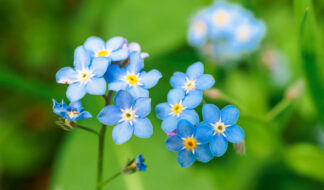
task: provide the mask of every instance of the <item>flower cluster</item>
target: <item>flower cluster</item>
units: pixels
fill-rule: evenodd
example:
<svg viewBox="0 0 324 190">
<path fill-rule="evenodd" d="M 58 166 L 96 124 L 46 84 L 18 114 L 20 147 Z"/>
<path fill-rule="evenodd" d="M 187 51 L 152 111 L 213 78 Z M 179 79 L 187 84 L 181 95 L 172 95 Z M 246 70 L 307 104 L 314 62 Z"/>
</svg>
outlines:
<svg viewBox="0 0 324 190">
<path fill-rule="evenodd" d="M 128 43 L 126 39 L 122 37 L 113 37 L 106 42 L 97 37 L 89 37 L 84 44 L 76 48 L 74 55 L 74 68 L 70 67 L 65 67 L 59 70 L 56 75 L 56 82 L 69 85 L 65 96 L 73 103 L 68 107 L 65 103 L 59 104 L 55 101 L 53 109 L 55 113 L 68 120 L 74 122 L 80 119 L 85 119 L 93 117 L 88 112 L 84 112 L 79 101 L 87 94 L 96 95 L 105 95 L 107 90 L 107 83 L 110 92 L 116 91 L 114 101 L 115 105 L 109 105 L 103 108 L 97 117 L 99 121 L 105 125 L 116 125 L 113 130 L 113 139 L 118 144 L 125 143 L 134 133 L 136 137 L 147 138 L 151 136 L 153 131 L 151 122 L 145 117 L 151 112 L 151 102 L 148 89 L 154 87 L 162 76 L 160 72 L 156 70 L 152 70 L 148 72 L 142 71 L 144 67 L 144 58 L 150 56 L 146 53 L 142 53 L 138 43 Z M 110 104 L 110 102 L 105 103 Z"/>
<path fill-rule="evenodd" d="M 228 142 L 237 143 L 244 141 L 244 132 L 236 123 L 240 112 L 233 106 L 229 105 L 220 110 L 217 106 L 209 104 L 203 105 L 202 113 L 204 121 L 199 122 L 199 117 L 194 108 L 201 104 L 203 95 L 201 90 L 206 90 L 214 85 L 214 80 L 211 75 L 203 74 L 203 64 L 199 62 L 190 66 L 187 70 L 186 74 L 177 72 L 171 78 L 170 83 L 175 88 L 169 91 L 168 98 L 168 103 L 162 103 L 156 106 L 157 117 L 162 120 L 162 129 L 168 134 L 168 138 L 166 141 L 166 147 L 172 151 L 178 152 L 178 163 L 183 167 L 187 167 L 192 165 L 196 159 L 202 162 L 209 162 L 214 156 L 218 157 L 223 155 L 227 151 Z"/>
<path fill-rule="evenodd" d="M 203 54 L 213 59 L 215 59 L 221 62 L 240 58 L 243 54 L 252 52 L 257 48 L 265 33 L 265 26 L 263 22 L 255 18 L 252 13 L 237 5 L 224 2 L 217 2 L 199 12 L 192 18 L 188 33 L 188 40 L 191 45 L 200 49 Z"/>
</svg>

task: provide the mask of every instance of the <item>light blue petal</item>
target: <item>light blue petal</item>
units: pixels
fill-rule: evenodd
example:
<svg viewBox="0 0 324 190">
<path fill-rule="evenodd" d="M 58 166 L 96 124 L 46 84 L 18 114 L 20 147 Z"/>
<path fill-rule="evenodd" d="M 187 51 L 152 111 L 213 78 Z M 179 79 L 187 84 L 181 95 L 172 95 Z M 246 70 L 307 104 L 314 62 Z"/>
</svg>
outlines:
<svg viewBox="0 0 324 190">
<path fill-rule="evenodd" d="M 181 88 L 185 85 L 186 81 L 186 75 L 183 73 L 179 72 L 175 72 L 171 78 L 170 81 L 171 86 L 174 88 Z"/>
<path fill-rule="evenodd" d="M 112 133 L 112 137 L 116 144 L 121 144 L 127 141 L 131 138 L 134 129 L 132 125 L 129 124 L 129 122 L 122 122 L 114 127 Z"/>
<path fill-rule="evenodd" d="M 121 49 L 119 50 L 118 50 L 114 52 L 113 52 L 109 55 L 113 61 L 120 61 L 126 59 L 128 56 L 128 50 L 126 49 Z"/>
<path fill-rule="evenodd" d="M 118 65 L 109 65 L 107 72 L 105 74 L 105 78 L 108 83 L 125 78 L 126 74 L 126 69 L 124 68 L 122 68 Z"/>
<path fill-rule="evenodd" d="M 187 108 L 192 109 L 200 105 L 202 101 L 203 95 L 203 94 L 201 90 L 193 90 L 191 91 L 190 91 L 188 95 L 184 98 L 183 102 L 183 106 Z"/>
<path fill-rule="evenodd" d="M 81 113 L 79 113 L 81 114 L 74 119 L 76 120 L 87 119 L 92 118 L 92 116 L 89 112 L 85 111 Z"/>
<path fill-rule="evenodd" d="M 84 44 L 85 49 L 89 51 L 90 52 L 92 56 L 96 56 L 96 53 L 105 49 L 105 44 L 103 40 L 101 38 L 92 36 L 93 37 L 89 37 Z"/>
<path fill-rule="evenodd" d="M 227 140 L 225 139 L 223 135 L 217 134 L 215 134 L 210 143 L 210 149 L 213 155 L 219 157 L 221 156 L 226 152 L 228 144 Z"/>
<path fill-rule="evenodd" d="M 95 76 L 99 77 L 103 76 L 106 72 L 109 65 L 111 61 L 112 60 L 108 57 L 97 57 L 92 60 L 92 65 L 91 63 L 90 69 Z"/>
<path fill-rule="evenodd" d="M 182 139 L 177 135 L 172 135 L 174 136 L 170 136 L 166 141 L 165 144 L 167 148 L 168 149 L 172 151 L 177 152 L 181 150 L 184 146 L 184 143 Z"/>
<path fill-rule="evenodd" d="M 134 135 L 140 138 L 148 138 L 152 136 L 153 132 L 153 128 L 151 123 L 149 119 L 145 118 L 141 119 L 142 118 L 138 118 L 134 120 Z"/>
<path fill-rule="evenodd" d="M 169 91 L 167 99 L 168 99 L 168 103 L 173 105 L 178 104 L 184 99 L 185 95 L 185 91 L 183 89 L 177 88 L 178 89 L 173 89 Z"/>
<path fill-rule="evenodd" d="M 149 91 L 146 89 L 138 85 L 133 85 L 135 86 L 131 86 L 127 88 L 127 90 L 134 98 L 145 97 L 149 97 Z"/>
<path fill-rule="evenodd" d="M 81 108 L 81 101 L 74 101 L 76 102 L 71 102 L 69 105 L 70 107 L 74 109 L 78 109 Z"/>
<path fill-rule="evenodd" d="M 83 46 L 80 46 L 76 48 L 74 54 L 74 66 L 76 70 L 81 70 L 85 68 L 88 68 L 90 64 L 90 56 L 88 52 L 87 52 Z"/>
<path fill-rule="evenodd" d="M 173 131 L 177 128 L 177 124 L 179 119 L 175 116 L 170 116 L 166 118 L 165 118 L 162 123 L 162 129 L 165 133 L 169 133 Z"/>
<path fill-rule="evenodd" d="M 126 68 L 128 72 L 132 74 L 136 74 L 140 72 L 144 67 L 144 63 L 143 59 L 138 52 L 133 52 L 129 54 L 129 64 Z"/>
<path fill-rule="evenodd" d="M 181 137 L 190 137 L 192 136 L 194 132 L 194 128 L 193 124 L 186 120 L 181 120 L 178 122 L 177 129 L 177 134 Z"/>
<path fill-rule="evenodd" d="M 219 121 L 220 119 L 220 113 L 221 113 L 219 109 L 216 105 L 210 104 L 205 104 L 202 109 L 203 120 L 210 123 L 215 123 Z"/>
<path fill-rule="evenodd" d="M 122 90 L 121 90 L 119 91 L 118 91 L 114 99 L 115 105 L 119 107 L 119 108 L 126 109 L 127 109 L 133 106 L 135 102 L 134 98 L 126 91 Z"/>
<path fill-rule="evenodd" d="M 122 48 L 123 44 L 127 43 L 126 42 L 126 39 L 122 37 L 118 36 L 116 37 L 114 37 L 108 40 L 106 44 L 106 49 L 112 51 L 114 51 L 118 49 Z"/>
<path fill-rule="evenodd" d="M 196 82 L 196 87 L 201 90 L 206 90 L 210 88 L 214 85 L 215 81 L 213 77 L 211 77 L 213 76 L 208 74 L 204 74 L 200 76 L 199 76 L 197 81 Z"/>
<path fill-rule="evenodd" d="M 162 120 L 163 120 L 169 116 L 170 112 L 171 112 L 170 107 L 168 103 L 161 103 L 156 106 L 155 111 L 156 113 L 158 118 Z"/>
<path fill-rule="evenodd" d="M 140 81 L 144 86 L 144 88 L 151 88 L 155 86 L 158 82 L 159 80 L 162 76 L 162 74 L 157 70 L 152 70 L 146 73 L 142 72 L 140 77 Z"/>
<path fill-rule="evenodd" d="M 210 124 L 206 122 L 202 122 L 197 125 L 195 129 L 196 129 L 194 137 L 198 140 L 197 141 L 204 144 L 210 142 L 213 136 L 214 132 L 213 128 Z"/>
<path fill-rule="evenodd" d="M 181 114 L 180 119 L 183 119 L 188 121 L 194 125 L 198 124 L 199 120 L 199 117 L 196 111 L 192 110 L 184 110 Z"/>
<path fill-rule="evenodd" d="M 126 90 L 128 86 L 128 83 L 124 81 L 120 80 L 115 80 L 117 81 L 112 82 L 111 81 L 108 85 L 109 90 L 116 91 L 116 92 L 122 90 Z"/>
<path fill-rule="evenodd" d="M 77 79 L 77 73 L 73 68 L 69 67 L 65 67 L 61 69 L 56 73 L 56 81 L 57 83 L 66 84 L 70 84 L 76 81 Z"/>
<path fill-rule="evenodd" d="M 146 117 L 151 111 L 151 99 L 149 98 L 145 98 L 141 97 L 141 98 L 136 99 L 135 103 L 134 110 L 137 116 L 138 115 L 140 117 Z"/>
<path fill-rule="evenodd" d="M 213 154 L 211 153 L 210 148 L 208 144 L 200 144 L 202 145 L 198 145 L 195 150 L 195 155 L 197 160 L 201 162 L 208 162 L 213 158 Z"/>
<path fill-rule="evenodd" d="M 103 78 L 92 77 L 87 83 L 86 86 L 86 92 L 93 95 L 104 95 L 107 87 L 105 79 Z"/>
<path fill-rule="evenodd" d="M 229 106 L 225 106 L 221 111 L 221 118 L 222 122 L 226 125 L 234 125 L 237 121 L 239 116 L 239 112 L 237 108 L 236 107 L 232 105 L 227 105 Z"/>
<path fill-rule="evenodd" d="M 186 74 L 189 78 L 190 79 L 194 80 L 198 78 L 199 76 L 203 74 L 204 70 L 204 66 L 201 62 L 197 62 L 188 67 L 187 72 L 186 70 Z"/>
<path fill-rule="evenodd" d="M 100 122 L 106 125 L 113 125 L 119 122 L 122 118 L 122 116 L 121 118 L 122 113 L 118 107 L 114 105 L 111 105 L 104 107 L 98 115 L 97 117 Z"/>
<path fill-rule="evenodd" d="M 243 141 L 244 140 L 244 136 L 245 136 L 244 132 L 242 128 L 236 125 L 232 125 L 234 126 L 227 127 L 224 133 L 226 137 L 227 140 L 232 143 L 238 143 Z"/>
<path fill-rule="evenodd" d="M 183 168 L 191 166 L 194 163 L 195 159 L 195 158 L 191 150 L 184 149 L 180 151 L 179 150 L 177 157 L 178 162 Z"/>
<path fill-rule="evenodd" d="M 82 84 L 78 82 L 79 83 L 74 83 L 70 84 L 68 88 L 67 87 L 67 91 L 66 94 L 68 99 L 72 102 L 77 101 L 81 99 L 86 94 L 85 85 Z"/>
</svg>

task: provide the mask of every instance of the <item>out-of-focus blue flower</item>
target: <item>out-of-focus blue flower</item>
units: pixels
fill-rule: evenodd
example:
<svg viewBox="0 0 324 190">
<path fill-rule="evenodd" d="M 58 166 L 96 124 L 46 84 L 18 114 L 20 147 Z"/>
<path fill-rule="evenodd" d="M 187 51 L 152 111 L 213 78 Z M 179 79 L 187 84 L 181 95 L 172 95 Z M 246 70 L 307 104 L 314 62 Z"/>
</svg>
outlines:
<svg viewBox="0 0 324 190">
<path fill-rule="evenodd" d="M 202 130 L 198 131 L 196 130 L 200 126 L 195 127 L 189 122 L 185 120 L 180 120 L 177 127 L 177 135 L 170 136 L 166 141 L 166 145 L 169 150 L 173 151 L 178 152 L 177 160 L 179 164 L 183 167 L 188 167 L 192 165 L 196 159 L 202 162 L 209 162 L 213 157 L 209 147 L 207 139 L 205 138 L 206 134 L 199 134 L 206 132 Z"/>
<path fill-rule="evenodd" d="M 207 74 L 203 74 L 204 70 L 204 66 L 201 62 L 197 62 L 188 67 L 186 74 L 185 74 L 181 72 L 175 72 L 172 77 L 171 76 L 170 82 L 173 88 L 181 88 L 185 90 L 186 94 L 197 93 L 194 91 L 199 91 L 206 90 L 213 86 L 215 82 L 214 78 L 211 75 Z"/>
<path fill-rule="evenodd" d="M 59 70 L 56 74 L 56 79 L 57 83 L 69 84 L 66 94 L 68 98 L 71 102 L 78 101 L 87 93 L 95 95 L 103 95 L 106 90 L 106 82 L 103 76 L 106 71 L 108 66 L 110 62 L 110 57 L 102 57 L 95 59 L 91 60 L 90 56 L 83 46 L 80 46 L 76 48 L 74 56 L 74 69 L 70 67 L 65 67 Z"/>
<path fill-rule="evenodd" d="M 210 32 L 210 31 L 207 30 L 212 27 L 208 27 L 209 21 L 209 17 L 208 19 L 209 13 L 205 10 L 204 10 L 200 12 L 192 19 L 187 36 L 188 41 L 192 46 L 197 47 L 198 47 L 204 44 L 205 43 Z"/>
<path fill-rule="evenodd" d="M 125 90 L 129 92 L 133 96 L 136 98 L 141 97 L 149 97 L 149 93 L 148 89 L 154 87 L 162 76 L 160 72 L 156 70 L 152 70 L 148 72 L 141 71 L 144 67 L 144 63 L 143 59 L 139 53 L 134 50 L 130 55 L 129 59 L 129 63 L 124 69 L 118 65 L 111 65 L 108 70 L 108 71 L 105 75 L 106 80 L 109 82 L 109 87 L 108 85 L 109 90 L 117 91 L 121 90 Z"/>
<path fill-rule="evenodd" d="M 70 105 L 65 104 L 64 100 L 63 99 L 61 103 L 56 102 L 53 98 L 53 112 L 58 115 L 70 121 L 75 121 L 83 119 L 87 119 L 92 118 L 91 114 L 83 109 L 81 106 L 81 102 L 79 101 L 75 102 L 71 102 Z"/>
<path fill-rule="evenodd" d="M 205 104 L 203 107 L 202 113 L 204 121 L 197 129 L 197 133 L 202 134 L 201 138 L 206 139 L 210 142 L 210 149 L 213 154 L 218 157 L 223 155 L 227 150 L 228 142 L 234 143 L 238 143 L 243 141 L 245 136 L 244 132 L 241 127 L 235 124 L 239 116 L 239 112 L 233 105 L 229 105 L 225 107 L 221 110 L 216 106 L 211 104 Z"/>
<path fill-rule="evenodd" d="M 153 132 L 152 125 L 150 121 L 146 116 L 150 113 L 151 109 L 151 99 L 143 97 L 136 99 L 130 95 L 127 91 L 122 90 L 118 91 L 114 99 L 115 105 L 110 105 L 105 107 L 98 115 L 98 120 L 102 123 L 106 125 L 113 125 L 118 124 L 113 128 L 112 135 L 113 139 L 117 144 L 121 144 L 129 140 L 133 134 L 138 137 L 143 138 L 147 138 L 151 136 Z"/>
<path fill-rule="evenodd" d="M 141 154 L 136 157 L 136 162 L 135 160 L 137 170 L 142 171 L 146 171 L 146 167 L 147 167 L 145 163 L 143 162 L 145 161 L 142 155 Z"/>
<path fill-rule="evenodd" d="M 182 119 L 186 120 L 195 125 L 199 122 L 199 117 L 197 113 L 192 109 L 198 106 L 201 102 L 202 92 L 200 91 L 194 91 L 186 96 L 185 92 L 182 88 L 177 88 L 169 91 L 167 99 L 168 99 L 168 102 L 157 105 L 155 110 L 158 118 L 164 121 L 162 123 L 162 128 L 167 134 L 173 131 L 177 128 L 178 122 Z"/>
<path fill-rule="evenodd" d="M 136 52 L 140 53 L 140 54 L 143 59 L 149 57 L 149 54 L 145 52 L 141 52 L 141 45 L 140 47 L 139 43 L 133 42 L 131 43 L 125 43 L 123 47 L 123 48 L 127 48 L 128 52 L 130 53 L 135 51 Z"/>
<path fill-rule="evenodd" d="M 92 36 L 88 38 L 84 44 L 85 49 L 89 52 L 92 58 L 96 59 L 99 57 L 107 57 L 111 58 L 112 61 L 120 61 L 127 58 L 128 57 L 128 53 L 127 49 L 122 48 L 125 43 L 127 43 L 126 39 L 122 37 L 114 37 L 110 39 L 106 42 L 104 42 L 101 38 Z"/>
</svg>

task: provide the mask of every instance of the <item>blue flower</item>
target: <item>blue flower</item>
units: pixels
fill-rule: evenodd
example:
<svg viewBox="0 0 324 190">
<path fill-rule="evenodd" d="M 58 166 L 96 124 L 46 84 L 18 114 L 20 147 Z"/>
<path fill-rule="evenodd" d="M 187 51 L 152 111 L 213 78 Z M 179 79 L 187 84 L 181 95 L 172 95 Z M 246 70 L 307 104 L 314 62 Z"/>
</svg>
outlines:
<svg viewBox="0 0 324 190">
<path fill-rule="evenodd" d="M 105 76 L 106 79 L 109 83 L 109 87 L 108 85 L 109 90 L 117 91 L 121 90 L 125 90 L 129 92 L 133 96 L 136 98 L 141 97 L 149 97 L 149 92 L 147 89 L 154 87 L 162 76 L 160 72 L 156 70 L 152 70 L 148 72 L 140 71 L 143 69 L 144 65 L 143 59 L 139 53 L 134 50 L 130 55 L 129 60 L 129 64 L 124 68 L 117 65 L 111 65 L 108 70 Z"/>
<path fill-rule="evenodd" d="M 210 149 L 213 154 L 218 157 L 223 155 L 227 150 L 228 142 L 234 143 L 238 143 L 243 141 L 245 136 L 244 132 L 241 127 L 235 124 L 237 121 L 239 116 L 239 112 L 233 105 L 229 105 L 225 107 L 220 111 L 218 107 L 214 105 L 210 104 L 205 104 L 202 109 L 202 113 L 204 121 L 197 129 L 198 133 L 202 134 L 202 138 L 210 140 Z"/>
<path fill-rule="evenodd" d="M 195 93 L 197 93 L 194 91 L 199 91 L 206 90 L 213 86 L 215 82 L 214 78 L 211 75 L 207 74 L 203 74 L 204 70 L 204 66 L 201 62 L 197 62 L 188 67 L 186 74 L 179 72 L 175 72 L 172 77 L 171 76 L 170 82 L 173 88 L 183 88 L 186 92 L 186 94 Z"/>
<path fill-rule="evenodd" d="M 142 155 L 141 154 L 137 156 L 135 161 L 137 170 L 142 171 L 146 171 L 146 167 L 147 167 L 145 163 L 143 162 L 145 161 Z"/>
<path fill-rule="evenodd" d="M 122 37 L 114 37 L 110 39 L 105 43 L 101 38 L 92 36 L 94 37 L 89 37 L 84 44 L 85 49 L 90 52 L 91 57 L 95 59 L 99 57 L 107 57 L 111 58 L 112 61 L 120 61 L 127 58 L 128 57 L 128 53 L 127 49 L 121 47 L 128 42 L 126 39 Z"/>
<path fill-rule="evenodd" d="M 79 101 L 75 102 L 71 102 L 70 105 L 65 104 L 64 100 L 63 102 L 63 99 L 61 103 L 56 102 L 53 98 L 53 112 L 58 115 L 70 121 L 75 121 L 83 119 L 87 119 L 92 118 L 91 114 L 83 109 L 81 106 L 81 102 Z"/>
<path fill-rule="evenodd" d="M 188 41 L 192 46 L 199 47 L 205 43 L 209 34 L 209 28 L 212 28 L 208 26 L 209 24 L 209 12 L 204 10 L 200 12 L 192 19 L 187 36 Z"/>
<path fill-rule="evenodd" d="M 208 142 L 205 138 L 205 135 L 196 130 L 199 126 L 195 127 L 189 122 L 185 120 L 180 120 L 177 127 L 177 135 L 170 136 L 166 141 L 166 145 L 169 150 L 173 151 L 178 152 L 177 160 L 179 164 L 183 167 L 188 167 L 192 165 L 196 159 L 202 162 L 209 162 L 213 157 L 209 147 Z"/>
<path fill-rule="evenodd" d="M 184 119 L 190 121 L 195 126 L 199 121 L 199 117 L 197 113 L 192 109 L 198 106 L 201 102 L 202 92 L 200 91 L 195 91 L 186 96 L 184 90 L 180 88 L 176 88 L 169 91 L 167 99 L 168 99 L 168 103 L 162 103 L 156 106 L 156 114 L 159 119 L 163 120 L 162 125 L 162 129 L 167 133 L 174 131 L 177 127 L 179 120 Z"/>
<path fill-rule="evenodd" d="M 147 138 L 151 136 L 153 132 L 152 125 L 150 121 L 146 116 L 150 113 L 151 109 L 151 99 L 143 97 L 136 99 L 130 95 L 127 91 L 122 90 L 117 92 L 114 101 L 115 105 L 111 105 L 107 106 L 100 112 L 98 116 L 98 120 L 102 123 L 106 125 L 113 125 L 118 124 L 113 128 L 112 135 L 113 139 L 117 144 L 121 144 L 129 140 L 133 134 L 138 137 L 143 138 Z"/>
<path fill-rule="evenodd" d="M 90 56 L 83 46 L 80 46 L 76 48 L 74 56 L 74 69 L 70 67 L 65 67 L 59 70 L 56 75 L 56 80 L 58 83 L 69 84 L 66 94 L 68 98 L 71 102 L 77 101 L 81 99 L 87 93 L 95 95 L 103 95 L 106 90 L 106 80 L 102 77 L 106 71 L 109 63 L 109 58 L 105 57 L 101 57 L 97 59 L 93 59 L 91 62 Z"/>
</svg>

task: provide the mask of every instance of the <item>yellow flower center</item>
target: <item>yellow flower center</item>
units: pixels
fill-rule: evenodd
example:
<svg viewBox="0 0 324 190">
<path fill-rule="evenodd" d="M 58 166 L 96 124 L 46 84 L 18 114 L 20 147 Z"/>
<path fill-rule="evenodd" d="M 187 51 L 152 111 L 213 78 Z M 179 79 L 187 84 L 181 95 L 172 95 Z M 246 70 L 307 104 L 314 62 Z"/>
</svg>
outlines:
<svg viewBox="0 0 324 190">
<path fill-rule="evenodd" d="M 108 54 L 109 54 L 107 50 L 103 50 L 97 53 L 97 57 L 108 56 Z"/>
<path fill-rule="evenodd" d="M 127 75 L 126 80 L 130 83 L 128 84 L 135 85 L 138 83 L 138 78 L 134 75 Z"/>
<path fill-rule="evenodd" d="M 178 114 L 181 113 L 182 109 L 183 109 L 181 104 L 177 104 L 173 106 L 172 111 L 174 114 Z"/>
<path fill-rule="evenodd" d="M 184 143 L 185 147 L 189 150 L 195 149 L 197 146 L 197 141 L 192 137 L 190 137 L 186 139 L 185 138 Z"/>
<path fill-rule="evenodd" d="M 74 110 L 73 108 L 71 111 L 67 113 L 71 119 L 72 118 L 75 117 L 79 115 L 79 112 L 75 111 Z"/>
<path fill-rule="evenodd" d="M 227 12 L 223 10 L 218 10 L 220 11 L 216 11 L 213 15 L 212 17 L 213 23 L 217 26 L 221 26 L 221 27 L 226 25 L 227 24 L 229 20 L 229 16 Z"/>
</svg>

